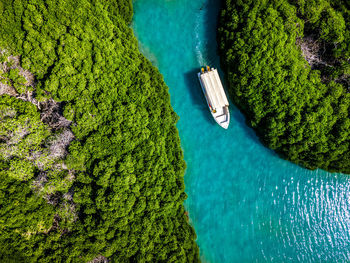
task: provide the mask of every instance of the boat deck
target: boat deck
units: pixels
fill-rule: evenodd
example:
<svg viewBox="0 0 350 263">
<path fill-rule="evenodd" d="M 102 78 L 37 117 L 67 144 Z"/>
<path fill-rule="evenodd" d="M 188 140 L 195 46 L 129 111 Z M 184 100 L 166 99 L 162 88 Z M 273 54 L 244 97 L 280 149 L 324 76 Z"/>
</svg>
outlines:
<svg viewBox="0 0 350 263">
<path fill-rule="evenodd" d="M 208 66 L 207 71 L 201 70 L 203 71 L 198 73 L 198 77 L 204 94 L 208 104 L 210 110 L 212 115 L 217 123 L 222 127 L 226 129 L 228 128 L 230 117 L 228 108 L 229 104 L 225 92 L 218 74 L 217 69 L 212 68 L 211 70 Z"/>
</svg>

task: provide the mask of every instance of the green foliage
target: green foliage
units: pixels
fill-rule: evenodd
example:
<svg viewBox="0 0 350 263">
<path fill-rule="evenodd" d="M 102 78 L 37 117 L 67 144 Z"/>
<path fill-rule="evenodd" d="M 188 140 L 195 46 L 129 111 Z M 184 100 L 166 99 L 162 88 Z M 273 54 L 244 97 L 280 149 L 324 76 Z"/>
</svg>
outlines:
<svg viewBox="0 0 350 263">
<path fill-rule="evenodd" d="M 222 10 L 218 32 L 218 40 L 222 63 L 227 73 L 230 93 L 236 103 L 246 114 L 251 125 L 256 131 L 265 145 L 275 150 L 285 158 L 311 169 L 321 168 L 326 170 L 350 173 L 350 154 L 349 114 L 350 96 L 347 83 L 349 77 L 346 73 L 348 62 L 349 30 L 345 25 L 349 24 L 349 12 L 344 1 L 331 2 L 327 0 L 299 1 L 235 1 L 227 0 Z M 302 38 L 306 34 L 314 34 L 325 44 L 328 57 L 337 56 L 338 62 L 319 70 L 311 69 L 296 43 L 296 38 Z"/>
<path fill-rule="evenodd" d="M 1 78 L 0 81 L 1 83 L 13 88 L 19 93 L 21 94 L 30 89 L 25 86 L 26 82 L 26 78 L 19 74 L 19 69 L 17 68 L 11 68 L 6 72 L 5 72 L 0 69 Z M 11 64 L 7 62 L 6 62 L 7 65 Z"/>
<path fill-rule="evenodd" d="M 309 30 L 319 35 L 320 38 L 329 42 L 340 43 L 344 41 L 345 32 L 346 28 L 345 24 L 345 20 L 343 16 L 343 12 L 336 10 L 343 6 L 346 10 L 345 3 L 341 0 L 334 1 L 322 0 L 310 0 L 312 1 L 297 0 L 295 4 L 299 12 L 300 17 L 304 19 L 307 26 Z"/>
<path fill-rule="evenodd" d="M 42 253 L 46 240 L 45 236 L 50 231 L 54 214 L 54 207 L 46 203 L 44 199 L 38 197 L 31 189 L 30 182 L 18 180 L 9 175 L 6 169 L 4 170 L 0 169 L 0 245 L 0 258 L 1 262 L 23 262 L 29 259 L 33 262 L 37 261 L 40 252 Z M 0 160 L 0 167 L 5 164 Z M 53 236 L 58 234 L 53 234 Z"/>
<path fill-rule="evenodd" d="M 8 171 L 8 176 L 20 181 L 27 180 L 31 179 L 34 175 L 35 168 L 34 165 L 27 161 L 19 159 L 12 159 L 10 162 L 10 167 Z"/>
<path fill-rule="evenodd" d="M 35 166 L 33 162 L 29 161 L 31 155 L 38 153 L 43 151 L 42 145 L 48 137 L 50 133 L 47 126 L 42 123 L 40 119 L 40 115 L 37 111 L 35 106 L 28 102 L 24 102 L 8 96 L 6 95 L 0 97 L 0 158 L 8 163 L 9 163 L 8 171 L 8 175 L 19 180 L 29 180 L 34 176 Z"/>
<path fill-rule="evenodd" d="M 12 246 L 11 253 L 17 253 L 30 262 L 86 262 L 101 254 L 115 262 L 197 262 L 199 257 L 193 228 L 188 224 L 183 205 L 185 198 L 183 177 L 185 165 L 176 126 L 177 117 L 171 108 L 168 90 L 159 72 L 138 51 L 137 41 L 128 25 L 132 15 L 131 1 L 96 1 L 80 0 L 76 1 L 2 0 L 0 12 L 7 15 L 0 17 L 0 45 L 15 54 L 21 54 L 23 68 L 30 70 L 37 78 L 36 92 L 37 99 L 44 100 L 50 95 L 54 100 L 63 102 L 63 115 L 74 123 L 70 126 L 76 138 L 69 147 L 69 155 L 63 160 L 69 171 L 75 171 L 74 176 L 54 170 L 55 163 L 47 165 L 48 182 L 42 191 L 51 198 L 59 199 L 64 201 L 52 206 L 43 203 L 43 198 L 35 197 L 29 202 L 37 202 L 38 211 L 51 210 L 45 218 L 34 217 L 29 220 L 35 227 L 24 235 L 15 235 L 21 229 L 16 225 L 7 229 L 6 235 L 0 239 L 0 255 L 7 246 Z M 16 192 L 18 183 L 13 178 L 21 178 L 21 171 L 14 170 L 15 176 L 10 177 L 10 162 L 0 164 L 7 168 L 1 174 L 12 190 L 22 198 L 21 193 Z M 31 144 L 44 140 L 41 151 L 48 149 L 54 133 L 42 134 L 37 130 L 38 136 Z M 27 193 L 38 180 L 38 172 L 24 165 L 24 171 L 30 170 L 34 174 L 19 190 L 26 186 Z M 5 197 L 0 199 L 7 202 L 6 207 L 18 212 Z M 8 220 L 8 214 L 2 213 L 0 222 Z M 4 186 L 0 191 L 2 195 L 8 192 Z M 35 121 L 37 117 L 30 116 L 29 121 Z M 2 258 L 11 258 L 8 253 Z M 28 149 L 33 149 L 34 145 L 28 145 Z M 38 123 L 35 127 L 46 126 Z M 18 153 L 27 151 L 26 147 Z M 74 206 L 69 200 L 71 195 Z M 6 122 L 5 128 L 10 127 Z"/>
</svg>

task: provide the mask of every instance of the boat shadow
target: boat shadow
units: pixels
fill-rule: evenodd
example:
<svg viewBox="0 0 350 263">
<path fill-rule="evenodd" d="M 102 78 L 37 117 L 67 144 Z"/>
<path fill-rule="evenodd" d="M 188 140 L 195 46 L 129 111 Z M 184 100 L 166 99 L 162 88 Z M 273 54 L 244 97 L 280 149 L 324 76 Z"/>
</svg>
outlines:
<svg viewBox="0 0 350 263">
<path fill-rule="evenodd" d="M 192 105 L 194 105 L 200 109 L 202 113 L 205 118 L 210 124 L 214 126 L 216 124 L 210 112 L 202 90 L 201 89 L 197 74 L 199 72 L 199 68 L 195 68 L 185 73 L 184 72 L 184 77 L 186 85 L 184 85 L 188 88 L 190 96 L 192 103 Z"/>
<path fill-rule="evenodd" d="M 252 127 L 251 128 L 249 124 L 246 119 L 246 118 L 240 110 L 235 106 L 231 100 L 229 100 L 230 106 L 230 114 L 232 122 L 232 125 L 239 125 L 246 135 L 248 137 L 257 144 L 261 144 L 261 141 L 260 141 Z"/>
</svg>

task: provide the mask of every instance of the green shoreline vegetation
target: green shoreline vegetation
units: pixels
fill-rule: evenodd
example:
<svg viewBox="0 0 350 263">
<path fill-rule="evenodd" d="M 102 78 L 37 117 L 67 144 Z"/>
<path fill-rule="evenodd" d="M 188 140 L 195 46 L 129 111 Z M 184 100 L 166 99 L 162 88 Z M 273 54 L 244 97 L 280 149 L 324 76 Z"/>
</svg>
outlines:
<svg viewBox="0 0 350 263">
<path fill-rule="evenodd" d="M 104 262 L 108 259 L 112 262 L 199 262 L 199 251 L 195 241 L 195 232 L 188 222 L 183 203 L 186 197 L 183 179 L 185 168 L 179 136 L 175 125 L 178 117 L 171 108 L 168 90 L 159 71 L 138 51 L 138 44 L 129 26 L 132 16 L 132 4 L 130 0 L 106 1 L 92 0 L 57 1 L 53 0 L 0 0 L 0 90 L 3 94 L 0 98 L 0 262 Z M 36 78 L 30 82 L 30 73 Z"/>
<path fill-rule="evenodd" d="M 229 86 L 229 92 L 238 107 L 246 114 L 248 123 L 253 127 L 263 143 L 287 159 L 310 169 L 320 168 L 333 172 L 350 173 L 350 123 L 349 114 L 350 96 L 349 92 L 350 80 L 350 5 L 346 1 L 314 0 L 256 0 L 240 1 L 225 0 L 222 7 L 218 31 L 218 42 L 222 65 L 225 71 Z"/>
</svg>

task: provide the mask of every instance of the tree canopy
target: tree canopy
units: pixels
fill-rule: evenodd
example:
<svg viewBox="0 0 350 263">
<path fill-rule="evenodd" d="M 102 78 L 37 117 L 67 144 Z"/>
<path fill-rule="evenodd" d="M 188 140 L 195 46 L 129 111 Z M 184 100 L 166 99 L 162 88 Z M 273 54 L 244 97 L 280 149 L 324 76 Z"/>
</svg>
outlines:
<svg viewBox="0 0 350 263">
<path fill-rule="evenodd" d="M 350 84 L 349 73 L 350 29 L 349 4 L 345 1 L 314 0 L 310 1 L 298 0 L 267 1 L 269 0 L 240 1 L 226 0 L 222 7 L 218 32 L 218 41 L 222 64 L 227 74 L 230 94 L 240 109 L 246 114 L 248 122 L 255 130 L 264 144 L 277 152 L 285 158 L 310 169 L 320 168 L 333 172 L 350 173 L 350 126 L 349 111 L 350 99 L 349 88 Z"/>
<path fill-rule="evenodd" d="M 183 203 L 186 197 L 183 180 L 185 165 L 176 126 L 177 116 L 171 108 L 168 90 L 160 73 L 138 50 L 138 44 L 128 24 L 131 20 L 132 10 L 131 0 L 106 1 L 94 0 L 57 1 L 53 0 L 0 0 L 0 48 L 13 55 L 20 56 L 21 68 L 30 71 L 35 77 L 35 85 L 26 86 L 21 69 L 8 67 L 0 72 L 2 83 L 13 90 L 12 97 L 6 95 L 0 96 L 0 261 L 53 262 L 86 262 L 93 259 L 102 261 L 107 258 L 113 262 L 199 262 L 198 248 L 195 242 L 195 232 L 188 222 Z M 57 126 L 47 113 L 47 109 L 66 125 Z M 2 52 L 1 62 L 7 61 Z M 35 98 L 28 99 L 27 93 Z"/>
</svg>

